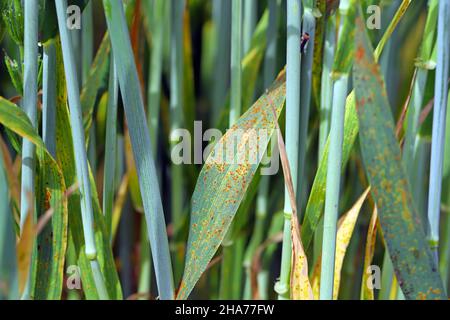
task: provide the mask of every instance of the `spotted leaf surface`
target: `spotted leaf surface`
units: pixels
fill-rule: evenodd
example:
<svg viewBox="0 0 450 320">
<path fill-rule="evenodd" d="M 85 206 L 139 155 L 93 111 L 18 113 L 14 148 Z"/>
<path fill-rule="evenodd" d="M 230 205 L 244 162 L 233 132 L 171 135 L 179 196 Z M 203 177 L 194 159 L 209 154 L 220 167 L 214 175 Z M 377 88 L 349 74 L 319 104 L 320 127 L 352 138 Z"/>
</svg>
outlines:
<svg viewBox="0 0 450 320">
<path fill-rule="evenodd" d="M 443 285 L 426 241 L 421 221 L 414 206 L 407 177 L 401 162 L 401 151 L 395 135 L 394 123 L 383 80 L 380 74 L 379 66 L 375 62 L 372 48 L 369 42 L 361 16 L 357 20 L 355 52 L 354 78 L 356 102 L 360 130 L 359 134 L 364 165 L 372 189 L 371 193 L 378 209 L 379 219 L 383 233 L 399 284 L 405 297 L 409 299 L 445 299 Z"/>
<path fill-rule="evenodd" d="M 261 159 L 251 160 L 251 152 L 245 152 L 250 147 L 258 146 L 258 154 L 263 154 L 267 147 L 270 137 L 274 131 L 276 120 L 272 108 L 276 108 L 276 115 L 279 116 L 285 102 L 285 75 L 284 70 L 278 77 L 274 84 L 236 123 L 216 145 L 207 160 L 199 176 L 192 199 L 192 207 L 189 237 L 184 275 L 178 292 L 177 299 L 186 299 L 218 249 L 248 188 L 257 169 Z M 237 158 L 231 159 L 229 154 L 233 155 Z M 235 145 L 232 140 L 238 141 Z"/>
</svg>

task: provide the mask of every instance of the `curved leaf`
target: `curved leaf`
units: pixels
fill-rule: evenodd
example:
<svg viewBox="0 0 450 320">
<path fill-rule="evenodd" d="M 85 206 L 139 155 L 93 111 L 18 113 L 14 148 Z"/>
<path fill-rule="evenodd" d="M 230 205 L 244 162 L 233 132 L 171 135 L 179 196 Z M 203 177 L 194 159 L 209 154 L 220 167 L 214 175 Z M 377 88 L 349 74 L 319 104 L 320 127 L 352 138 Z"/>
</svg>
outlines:
<svg viewBox="0 0 450 320">
<path fill-rule="evenodd" d="M 338 223 L 338 228 L 336 236 L 336 244 L 335 263 L 334 272 L 333 295 L 333 301 L 338 298 L 341 276 L 341 272 L 346 252 L 352 236 L 360 212 L 363 204 L 369 194 L 370 188 L 367 188 L 350 210 L 341 217 Z M 317 300 L 319 297 L 321 262 L 321 258 L 320 256 L 314 268 L 312 279 L 314 296 Z"/>
<path fill-rule="evenodd" d="M 43 207 L 38 208 L 38 216 L 51 208 L 53 209 L 52 221 L 38 238 L 36 274 L 35 292 L 34 294 L 36 299 L 59 299 L 61 296 L 63 281 L 63 270 L 65 258 L 65 253 L 67 245 L 67 221 L 68 217 L 67 204 L 67 200 L 64 196 L 64 192 L 66 188 L 64 180 L 60 168 L 45 147 L 44 143 L 33 127 L 26 114 L 18 107 L 4 98 L 0 97 L 0 122 L 6 127 L 22 137 L 27 139 L 36 145 L 39 164 L 42 171 L 40 177 L 45 188 L 41 190 L 40 197 L 44 198 Z M 40 245 L 42 251 L 38 250 Z"/>
<path fill-rule="evenodd" d="M 378 215 L 376 207 L 375 207 L 370 221 L 367 236 L 365 250 L 364 263 L 361 293 L 361 300 L 374 300 L 374 293 L 373 289 L 368 286 L 369 275 L 368 270 L 372 262 L 375 251 L 376 237 Z"/>
<path fill-rule="evenodd" d="M 177 299 L 186 299 L 211 260 L 221 243 L 252 179 L 258 167 L 261 157 L 254 162 L 244 161 L 223 161 L 225 154 L 229 152 L 237 154 L 245 153 L 245 147 L 255 132 L 258 143 L 258 153 L 262 155 L 274 130 L 276 120 L 272 108 L 276 108 L 278 117 L 285 102 L 285 72 L 283 71 L 278 77 L 271 89 L 258 100 L 236 123 L 217 144 L 212 153 L 208 158 L 200 174 L 192 199 L 192 211 L 185 269 L 182 281 L 178 292 Z M 224 148 L 230 140 L 234 139 L 239 130 L 244 130 L 235 152 L 231 149 L 224 153 Z M 264 130 L 267 137 L 260 136 L 260 130 Z"/>
</svg>

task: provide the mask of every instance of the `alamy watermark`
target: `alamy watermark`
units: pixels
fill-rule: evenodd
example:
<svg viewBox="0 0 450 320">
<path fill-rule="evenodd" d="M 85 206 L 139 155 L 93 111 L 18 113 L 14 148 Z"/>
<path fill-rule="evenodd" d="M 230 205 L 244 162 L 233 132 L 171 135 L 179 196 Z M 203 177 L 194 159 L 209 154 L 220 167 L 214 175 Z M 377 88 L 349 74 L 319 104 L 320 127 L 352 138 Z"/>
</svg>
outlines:
<svg viewBox="0 0 450 320">
<path fill-rule="evenodd" d="M 82 23 L 82 12 L 81 8 L 77 5 L 70 5 L 67 9 L 67 21 L 66 25 L 69 30 L 80 30 Z M 366 12 L 368 15 L 366 22 L 367 28 L 370 30 L 375 30 L 373 29 L 381 30 L 381 7 L 378 5 L 369 5 L 366 10 Z"/>
<path fill-rule="evenodd" d="M 261 175 L 273 175 L 277 173 L 279 169 L 279 152 L 275 129 L 260 128 L 258 129 L 252 128 L 244 129 L 234 128 L 226 132 L 225 135 L 219 130 L 214 128 L 208 129 L 203 132 L 203 126 L 201 121 L 194 121 L 193 137 L 188 129 L 174 129 L 170 136 L 171 146 L 171 160 L 175 165 L 188 164 L 196 164 L 237 165 L 245 164 L 252 165 L 257 165 L 261 164 Z"/>
</svg>

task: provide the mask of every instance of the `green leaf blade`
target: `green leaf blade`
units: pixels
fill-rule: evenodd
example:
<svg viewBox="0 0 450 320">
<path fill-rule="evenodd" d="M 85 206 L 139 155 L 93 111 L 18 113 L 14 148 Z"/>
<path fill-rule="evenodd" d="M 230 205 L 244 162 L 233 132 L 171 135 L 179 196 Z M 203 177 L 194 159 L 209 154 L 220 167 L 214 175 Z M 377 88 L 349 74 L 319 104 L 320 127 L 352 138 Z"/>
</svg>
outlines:
<svg viewBox="0 0 450 320">
<path fill-rule="evenodd" d="M 269 139 L 275 128 L 275 117 L 272 108 L 276 109 L 278 117 L 284 105 L 286 88 L 284 70 L 267 94 L 263 95 L 234 125 L 215 147 L 213 152 L 207 160 L 200 174 L 192 199 L 192 212 L 185 270 L 177 297 L 180 301 L 187 298 L 222 242 L 247 189 L 250 184 L 257 169 L 259 162 L 254 164 L 247 161 L 241 164 L 235 163 L 221 162 L 214 158 L 221 155 L 224 146 L 237 130 L 255 129 L 257 133 L 259 129 L 265 129 Z M 260 139 L 258 148 L 266 149 L 268 141 L 263 144 Z"/>
<path fill-rule="evenodd" d="M 378 65 L 374 62 L 373 51 L 367 38 L 362 20 L 358 16 L 357 23 L 354 76 L 356 101 L 360 130 L 360 138 L 364 165 L 370 182 L 372 186 L 372 194 L 378 209 L 380 222 L 397 278 L 404 294 L 407 299 L 446 299 L 442 282 L 435 266 L 424 235 L 420 219 L 414 207 L 409 185 L 401 160 L 401 151 L 395 135 L 393 118 Z"/>
</svg>

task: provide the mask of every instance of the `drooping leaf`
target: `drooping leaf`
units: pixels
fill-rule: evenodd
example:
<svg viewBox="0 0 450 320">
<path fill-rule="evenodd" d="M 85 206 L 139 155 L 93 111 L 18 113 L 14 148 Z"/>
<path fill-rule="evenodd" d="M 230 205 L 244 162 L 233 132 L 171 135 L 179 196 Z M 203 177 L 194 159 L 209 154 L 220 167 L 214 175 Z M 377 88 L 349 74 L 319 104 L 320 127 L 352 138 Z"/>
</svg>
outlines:
<svg viewBox="0 0 450 320">
<path fill-rule="evenodd" d="M 14 222 L 10 204 L 10 196 L 9 183 L 4 165 L 2 148 L 0 146 L 0 300 L 18 298 L 14 286 L 17 286 L 17 275 L 16 246 L 15 247 L 16 238 Z"/>
<path fill-rule="evenodd" d="M 399 284 L 404 294 L 407 299 L 446 299 L 442 283 L 425 238 L 420 218 L 416 211 L 410 191 L 408 180 L 401 162 L 401 152 L 395 135 L 393 119 L 379 67 L 375 62 L 373 51 L 369 42 L 361 16 L 357 18 L 354 76 L 356 102 L 360 129 L 360 138 L 363 160 L 367 175 L 372 187 L 372 195 L 378 209 L 380 223 L 383 233 Z"/>
<path fill-rule="evenodd" d="M 22 68 L 17 61 L 12 59 L 5 52 L 5 59 L 4 57 L 5 64 L 13 85 L 19 95 L 23 96 L 23 81 Z"/>
<path fill-rule="evenodd" d="M 44 297 L 48 299 L 59 299 L 62 291 L 63 277 L 63 270 L 67 240 L 67 201 L 64 196 L 65 186 L 63 176 L 59 167 L 45 147 L 44 143 L 31 124 L 28 117 L 23 110 L 7 100 L 0 97 L 0 123 L 23 138 L 27 139 L 37 146 L 37 157 L 39 161 L 39 165 L 42 170 L 41 179 L 46 188 L 40 191 L 42 196 L 46 199 L 44 207 L 37 208 L 39 212 L 38 216 L 51 207 L 54 212 L 50 224 L 52 236 L 51 238 L 38 237 L 38 245 L 42 243 L 51 254 L 46 256 L 43 261 L 38 259 L 38 267 L 40 262 L 44 261 L 45 268 L 36 272 L 41 272 L 42 281 L 42 291 L 37 292 L 40 298 Z"/>
<path fill-rule="evenodd" d="M 124 109 L 129 131 L 133 154 L 137 170 L 147 225 L 148 237 L 150 241 L 159 295 L 160 299 L 174 299 L 172 264 L 168 241 L 165 219 L 160 190 L 148 127 L 144 111 L 143 99 L 136 66 L 133 56 L 133 52 L 126 22 L 125 14 L 122 1 L 116 0 L 103 0 L 108 28 L 111 35 L 112 48 L 117 64 L 117 72 L 124 105 Z"/>
<path fill-rule="evenodd" d="M 361 300 L 374 300 L 374 293 L 373 288 L 368 285 L 369 277 L 369 269 L 372 263 L 373 257 L 375 252 L 376 236 L 377 227 L 378 215 L 376 207 L 375 207 L 370 221 L 366 241 L 364 260 L 363 275 L 361 289 Z"/>
<path fill-rule="evenodd" d="M 24 16 L 22 6 L 20 0 L 4 0 L 2 6 L 1 17 L 3 21 L 3 24 L 12 40 L 19 46 L 23 46 L 24 40 Z"/>
<path fill-rule="evenodd" d="M 244 154 L 249 141 L 252 137 L 257 139 L 258 152 L 264 152 L 275 127 L 275 118 L 271 108 L 275 108 L 278 117 L 284 104 L 285 98 L 285 73 L 282 72 L 269 91 L 260 98 L 238 121 L 216 145 L 213 152 L 208 158 L 200 174 L 192 199 L 192 211 L 185 269 L 182 281 L 176 299 L 186 299 L 211 260 L 223 240 L 232 220 L 255 173 L 261 160 L 259 155 L 257 161 L 231 161 L 225 160 L 225 153 Z M 238 132 L 243 133 L 238 140 L 236 150 L 229 150 L 228 143 L 235 138 Z M 266 139 L 260 136 L 262 129 L 267 135 Z M 224 151 L 226 145 L 228 150 Z"/>
<path fill-rule="evenodd" d="M 349 244 L 360 212 L 363 204 L 369 194 L 370 188 L 367 188 L 355 203 L 352 208 L 339 219 L 336 237 L 336 243 L 335 264 L 334 273 L 333 296 L 333 300 L 337 300 L 339 292 L 342 268 L 345 256 Z M 321 262 L 321 256 L 316 263 L 312 277 L 313 289 L 315 298 L 318 299 L 319 297 Z"/>
<path fill-rule="evenodd" d="M 17 244 L 17 259 L 18 273 L 19 289 L 19 293 L 22 294 L 24 290 L 28 280 L 30 274 L 29 270 L 31 265 L 33 251 L 33 247 L 35 239 L 35 228 L 33 214 L 32 212 L 29 212 L 25 221 L 22 233 L 19 240 Z"/>
</svg>

